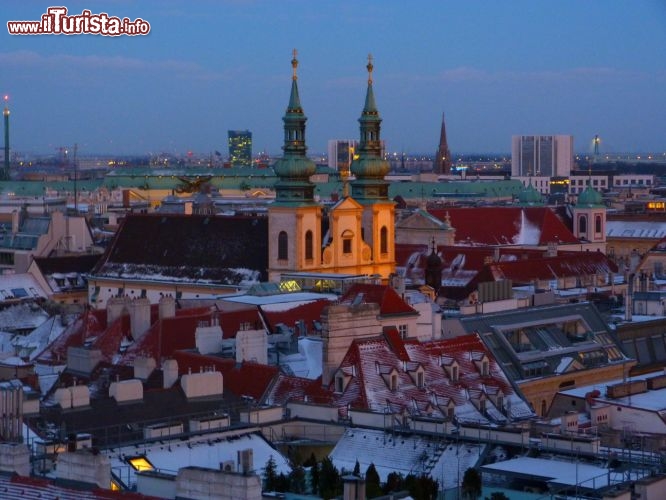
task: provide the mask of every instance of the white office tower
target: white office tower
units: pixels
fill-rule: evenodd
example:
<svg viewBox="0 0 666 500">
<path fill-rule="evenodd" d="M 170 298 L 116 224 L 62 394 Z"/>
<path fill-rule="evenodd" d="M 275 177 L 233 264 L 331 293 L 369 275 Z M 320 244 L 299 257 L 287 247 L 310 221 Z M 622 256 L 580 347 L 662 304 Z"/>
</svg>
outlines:
<svg viewBox="0 0 666 500">
<path fill-rule="evenodd" d="M 512 176 L 517 177 L 537 176 L 546 177 L 568 177 L 573 167 L 573 135 L 556 135 L 538 136 L 516 135 L 512 137 Z"/>
<path fill-rule="evenodd" d="M 337 171 L 348 173 L 353 157 L 358 146 L 358 141 L 354 140 L 328 140 L 328 166 Z"/>
</svg>

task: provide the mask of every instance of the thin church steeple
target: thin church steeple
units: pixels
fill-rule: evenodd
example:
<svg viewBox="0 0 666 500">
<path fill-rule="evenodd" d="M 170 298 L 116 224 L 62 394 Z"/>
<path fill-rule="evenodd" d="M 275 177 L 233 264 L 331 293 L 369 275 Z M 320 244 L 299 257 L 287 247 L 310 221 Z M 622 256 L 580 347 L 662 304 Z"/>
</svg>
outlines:
<svg viewBox="0 0 666 500">
<path fill-rule="evenodd" d="M 382 158 L 382 144 L 380 134 L 381 119 L 376 104 L 373 86 L 373 57 L 369 55 L 366 67 L 368 74 L 367 87 L 364 107 L 359 121 L 360 125 L 360 141 L 358 151 L 359 158 L 354 160 L 350 169 L 356 180 L 351 183 L 352 189 L 352 197 L 362 204 L 371 203 L 375 200 L 388 200 L 388 183 L 383 179 L 390 169 L 388 162 Z"/>
<path fill-rule="evenodd" d="M 276 192 L 276 203 L 296 204 L 305 203 L 314 203 L 314 187 L 309 179 L 315 172 L 316 166 L 306 155 L 307 148 L 305 140 L 305 125 L 307 120 L 301 105 L 297 82 L 298 78 L 297 74 L 298 62 L 296 49 L 294 49 L 291 63 L 292 67 L 292 81 L 289 102 L 283 119 L 284 125 L 284 134 L 283 157 L 276 162 L 273 168 L 279 179 L 275 186 Z"/>
</svg>

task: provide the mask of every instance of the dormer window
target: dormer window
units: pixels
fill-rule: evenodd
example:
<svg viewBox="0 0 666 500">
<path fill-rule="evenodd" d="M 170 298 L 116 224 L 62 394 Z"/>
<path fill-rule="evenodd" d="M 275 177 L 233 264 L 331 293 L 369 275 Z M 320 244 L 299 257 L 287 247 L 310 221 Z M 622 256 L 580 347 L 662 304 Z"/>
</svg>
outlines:
<svg viewBox="0 0 666 500">
<path fill-rule="evenodd" d="M 335 377 L 335 392 L 338 393 L 342 393 L 344 390 L 344 379 L 342 375 L 339 375 Z"/>
<path fill-rule="evenodd" d="M 481 375 L 484 376 L 488 376 L 489 374 L 489 364 L 488 360 L 484 359 L 482 362 L 481 369 Z"/>
<path fill-rule="evenodd" d="M 398 378 L 397 374 L 392 374 L 390 378 L 390 390 L 394 392 L 397 391 L 398 383 Z"/>
<path fill-rule="evenodd" d="M 486 400 L 482 398 L 482 399 L 479 400 L 479 410 L 481 413 L 485 413 L 486 411 Z"/>
<path fill-rule="evenodd" d="M 457 364 L 455 364 L 451 366 L 451 380 L 454 382 L 458 382 L 459 378 L 459 368 Z"/>
<path fill-rule="evenodd" d="M 417 379 L 417 387 L 422 388 L 425 386 L 425 375 L 423 371 L 418 371 L 416 375 Z"/>
<path fill-rule="evenodd" d="M 399 326 L 398 324 L 398 329 L 400 336 L 402 339 L 406 339 L 408 335 L 408 325 L 406 324 L 400 324 Z"/>
<path fill-rule="evenodd" d="M 497 400 L 496 405 L 498 408 L 498 409 L 503 410 L 504 408 L 504 398 L 501 394 L 497 396 Z"/>
</svg>

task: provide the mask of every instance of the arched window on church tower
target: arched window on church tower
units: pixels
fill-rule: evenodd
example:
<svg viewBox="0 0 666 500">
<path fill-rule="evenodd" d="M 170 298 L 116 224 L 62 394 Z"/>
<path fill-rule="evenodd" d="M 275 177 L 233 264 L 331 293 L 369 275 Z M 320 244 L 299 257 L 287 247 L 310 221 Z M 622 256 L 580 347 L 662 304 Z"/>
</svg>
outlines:
<svg viewBox="0 0 666 500">
<path fill-rule="evenodd" d="M 305 234 L 305 259 L 311 261 L 313 258 L 313 235 L 312 231 L 308 230 Z"/>
<path fill-rule="evenodd" d="M 587 232 L 587 215 L 583 215 L 579 217 L 579 234 L 582 234 Z"/>
<path fill-rule="evenodd" d="M 602 219 L 601 215 L 596 215 L 595 218 L 595 233 L 597 233 L 598 234 L 602 232 Z"/>
<path fill-rule="evenodd" d="M 388 253 L 388 230 L 386 226 L 382 226 L 380 230 L 380 253 L 384 254 Z"/>
<path fill-rule="evenodd" d="M 281 231 L 278 236 L 278 257 L 277 255 L 278 260 L 288 260 L 288 236 L 285 231 Z"/>
</svg>

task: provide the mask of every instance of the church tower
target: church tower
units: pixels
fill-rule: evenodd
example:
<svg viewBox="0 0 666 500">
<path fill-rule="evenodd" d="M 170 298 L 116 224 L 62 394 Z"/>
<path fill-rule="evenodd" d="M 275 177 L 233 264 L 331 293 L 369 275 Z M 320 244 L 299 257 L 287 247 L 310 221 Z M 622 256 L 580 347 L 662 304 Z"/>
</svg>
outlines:
<svg viewBox="0 0 666 500">
<path fill-rule="evenodd" d="M 361 238 L 369 247 L 371 252 L 369 268 L 372 274 L 379 274 L 385 279 L 395 271 L 395 258 L 394 247 L 395 205 L 388 197 L 388 182 L 383 179 L 390 169 L 389 163 L 381 155 L 381 144 L 380 131 L 381 119 L 376 105 L 373 88 L 373 71 L 372 56 L 368 56 L 368 81 L 364 108 L 359 119 L 360 127 L 360 140 L 358 150 L 358 158 L 353 161 L 350 169 L 355 178 L 351 183 L 351 198 L 362 207 Z"/>
<path fill-rule="evenodd" d="M 284 125 L 284 137 L 283 156 L 274 164 L 274 170 L 279 180 L 275 185 L 276 199 L 269 207 L 269 267 L 268 272 L 270 281 L 278 281 L 281 273 L 295 271 L 316 271 L 321 263 L 321 225 L 322 212 L 321 207 L 314 199 L 314 186 L 309 179 L 315 172 L 315 163 L 306 157 L 305 129 L 306 117 L 301 106 L 297 83 L 297 53 L 294 49 L 292 63 L 292 82 L 289 103 L 283 119 Z"/>
<path fill-rule="evenodd" d="M 606 250 L 606 208 L 604 204 L 602 195 L 589 185 L 586 189 L 578 195 L 577 204 L 572 208 L 573 216 L 573 223 L 574 235 L 578 238 L 598 245 L 597 248 L 605 252 Z"/>
<path fill-rule="evenodd" d="M 442 120 L 439 144 L 434 163 L 434 172 L 438 174 L 451 174 L 452 160 L 448 144 L 446 132 L 445 119 L 444 113 L 442 113 Z"/>
</svg>

